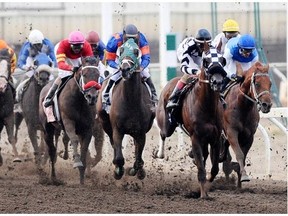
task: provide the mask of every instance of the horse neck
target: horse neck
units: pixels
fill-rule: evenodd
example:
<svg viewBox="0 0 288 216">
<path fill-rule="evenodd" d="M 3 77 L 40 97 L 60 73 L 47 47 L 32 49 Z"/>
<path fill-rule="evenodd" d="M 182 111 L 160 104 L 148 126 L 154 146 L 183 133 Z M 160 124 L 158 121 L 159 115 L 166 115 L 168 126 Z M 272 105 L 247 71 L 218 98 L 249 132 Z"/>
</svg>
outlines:
<svg viewBox="0 0 288 216">
<path fill-rule="evenodd" d="M 130 79 L 123 81 L 123 97 L 127 98 L 125 100 L 132 102 L 133 104 L 137 104 L 141 102 L 142 100 L 142 85 L 141 74 L 137 72 L 135 72 L 130 78 Z"/>
</svg>

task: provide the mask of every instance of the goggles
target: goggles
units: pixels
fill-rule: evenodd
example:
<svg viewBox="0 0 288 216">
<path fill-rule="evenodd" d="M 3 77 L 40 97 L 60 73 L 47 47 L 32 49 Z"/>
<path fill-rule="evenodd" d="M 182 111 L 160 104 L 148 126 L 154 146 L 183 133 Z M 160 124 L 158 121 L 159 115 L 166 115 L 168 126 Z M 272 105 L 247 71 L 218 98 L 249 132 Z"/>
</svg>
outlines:
<svg viewBox="0 0 288 216">
<path fill-rule="evenodd" d="M 238 32 L 225 32 L 225 36 L 228 40 L 234 37 L 237 37 L 238 36 Z"/>
<path fill-rule="evenodd" d="M 71 44 L 70 46 L 73 51 L 79 51 L 83 48 L 83 44 Z"/>
<path fill-rule="evenodd" d="M 240 48 L 240 54 L 249 55 L 253 52 L 253 49 L 250 49 Z"/>
</svg>

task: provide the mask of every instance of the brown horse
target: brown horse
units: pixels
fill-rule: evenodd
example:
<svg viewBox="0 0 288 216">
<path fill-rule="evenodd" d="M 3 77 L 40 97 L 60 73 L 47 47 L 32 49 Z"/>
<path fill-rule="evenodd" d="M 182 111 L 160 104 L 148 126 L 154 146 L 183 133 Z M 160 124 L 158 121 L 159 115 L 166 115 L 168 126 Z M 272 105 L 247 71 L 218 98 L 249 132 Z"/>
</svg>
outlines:
<svg viewBox="0 0 288 216">
<path fill-rule="evenodd" d="M 23 90 L 22 97 L 20 101 L 21 109 L 22 107 L 22 112 L 15 112 L 15 138 L 17 139 L 19 127 L 24 117 L 26 123 L 28 134 L 32 144 L 34 151 L 36 165 L 40 165 L 42 151 L 44 151 L 44 155 L 46 153 L 45 149 L 39 149 L 37 138 L 37 131 L 41 129 L 39 118 L 39 98 L 40 92 L 45 85 L 49 82 L 49 78 L 52 72 L 53 74 L 52 62 L 48 56 L 44 53 L 39 53 L 34 60 L 35 71 L 33 76 L 28 80 L 23 82 L 27 82 Z M 41 135 L 41 143 L 45 145 Z"/>
<path fill-rule="evenodd" d="M 8 50 L 9 49 L 1 49 L 0 52 L 0 134 L 5 126 L 8 138 L 8 140 L 11 145 L 13 150 L 14 158 L 13 162 L 21 162 L 21 160 L 18 156 L 18 152 L 16 146 L 16 140 L 14 136 L 14 111 L 13 113 L 14 102 L 12 86 L 8 83 L 11 78 L 11 66 L 10 59 L 11 61 L 11 56 Z M 1 150 L 0 152 L 0 166 L 2 165 L 3 161 L 1 154 Z"/>
<path fill-rule="evenodd" d="M 98 65 L 100 60 L 93 57 L 82 58 L 82 65 L 71 79 L 70 78 L 61 91 L 58 97 L 58 102 L 61 121 L 60 121 L 62 128 L 68 136 L 69 140 L 71 141 L 71 145 L 73 149 L 73 156 L 74 162 L 73 167 L 79 169 L 80 179 L 80 184 L 84 184 L 84 177 L 86 166 L 86 158 L 89 145 L 92 135 L 96 114 L 96 103 L 98 95 L 98 91 L 101 87 L 101 85 L 97 83 L 100 75 Z M 48 91 L 45 85 L 40 94 L 39 113 L 40 121 L 44 129 L 44 138 L 48 148 L 51 164 L 51 181 L 58 184 L 55 171 L 56 151 L 53 141 L 54 130 L 59 127 L 59 123 L 48 123 L 42 104 Z M 80 155 L 78 152 L 78 142 L 80 145 Z"/>
<path fill-rule="evenodd" d="M 144 162 L 142 158 L 142 152 L 143 152 L 146 140 L 146 134 L 151 128 L 156 114 L 152 111 L 153 106 L 149 92 L 145 84 L 142 80 L 139 68 L 139 62 L 137 58 L 139 51 L 137 44 L 131 39 L 124 43 L 120 49 L 120 69 L 122 73 L 122 78 L 114 88 L 113 90 L 111 106 L 109 115 L 102 107 L 102 102 L 101 97 L 98 98 L 97 105 L 97 110 L 105 132 L 107 133 L 114 150 L 113 164 L 115 165 L 114 176 L 115 179 L 121 179 L 124 173 L 124 158 L 122 152 L 122 141 L 125 134 L 132 136 L 134 140 L 135 150 L 135 161 L 133 167 L 128 169 L 128 175 L 133 176 L 137 175 L 138 179 L 144 179 L 146 175 L 145 171 L 143 168 Z"/>
<path fill-rule="evenodd" d="M 192 143 L 192 149 L 189 155 L 194 158 L 198 171 L 198 179 L 200 186 L 201 199 L 207 197 L 206 178 L 206 173 L 205 166 L 208 155 L 208 144 L 210 144 L 210 154 L 212 165 L 209 182 L 213 181 L 219 170 L 218 164 L 219 154 L 219 144 L 217 141 L 219 140 L 222 128 L 222 122 L 221 117 L 223 108 L 219 108 L 218 104 L 220 104 L 220 92 L 224 77 L 227 75 L 223 68 L 226 62 L 224 58 L 218 53 L 214 47 L 208 47 L 207 43 L 204 43 L 204 51 L 202 57 L 202 65 L 201 72 L 197 80 L 183 97 L 183 102 L 182 107 L 179 107 L 178 110 L 174 110 L 171 117 L 166 108 L 167 101 L 176 84 L 180 77 L 177 77 L 168 82 L 161 93 L 158 106 L 156 112 L 156 117 L 160 132 L 162 143 L 159 147 L 158 156 L 163 157 L 164 155 L 163 151 L 166 138 L 171 136 L 177 126 L 183 127 L 189 135 Z"/>
<path fill-rule="evenodd" d="M 237 186 L 241 189 L 241 182 L 250 181 L 245 169 L 245 160 L 248 152 L 252 145 L 255 133 L 260 119 L 259 114 L 260 109 L 264 113 L 268 113 L 272 105 L 272 97 L 270 93 L 271 83 L 269 75 L 269 65 L 264 66 L 259 62 L 257 62 L 248 70 L 244 72 L 239 64 L 237 66 L 237 70 L 242 76 L 242 83 L 232 86 L 225 98 L 227 102 L 227 107 L 224 112 L 224 117 L 223 119 L 225 136 L 223 136 L 225 146 L 220 157 L 221 161 L 224 160 L 223 167 L 226 177 L 228 177 L 232 167 L 237 172 L 238 178 Z M 229 143 L 232 148 L 236 156 L 237 163 L 231 163 L 231 157 L 229 153 Z"/>
</svg>

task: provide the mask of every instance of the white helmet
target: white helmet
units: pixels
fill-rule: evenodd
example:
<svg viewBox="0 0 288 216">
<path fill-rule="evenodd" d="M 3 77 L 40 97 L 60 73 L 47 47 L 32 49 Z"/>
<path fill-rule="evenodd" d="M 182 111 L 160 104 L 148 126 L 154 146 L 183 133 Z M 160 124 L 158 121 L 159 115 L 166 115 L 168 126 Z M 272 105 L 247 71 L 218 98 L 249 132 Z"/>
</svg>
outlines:
<svg viewBox="0 0 288 216">
<path fill-rule="evenodd" d="M 32 45 L 35 44 L 43 43 L 41 42 L 44 40 L 44 36 L 41 31 L 34 29 L 36 30 L 32 30 L 29 35 L 28 40 Z"/>
</svg>

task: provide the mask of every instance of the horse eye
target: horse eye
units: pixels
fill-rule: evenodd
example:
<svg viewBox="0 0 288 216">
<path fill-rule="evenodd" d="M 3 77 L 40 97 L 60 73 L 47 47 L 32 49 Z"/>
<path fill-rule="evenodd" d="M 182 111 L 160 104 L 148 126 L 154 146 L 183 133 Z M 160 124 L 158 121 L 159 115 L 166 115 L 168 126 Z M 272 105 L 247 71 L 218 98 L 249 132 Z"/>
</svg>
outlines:
<svg viewBox="0 0 288 216">
<path fill-rule="evenodd" d="M 255 82 L 255 86 L 256 88 L 260 88 L 260 86 L 261 86 L 259 82 Z"/>
</svg>

